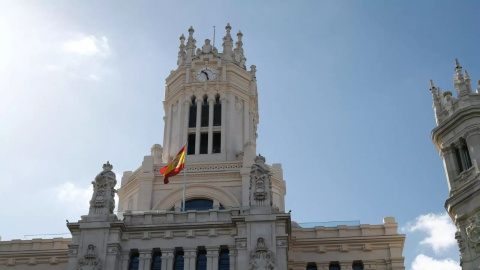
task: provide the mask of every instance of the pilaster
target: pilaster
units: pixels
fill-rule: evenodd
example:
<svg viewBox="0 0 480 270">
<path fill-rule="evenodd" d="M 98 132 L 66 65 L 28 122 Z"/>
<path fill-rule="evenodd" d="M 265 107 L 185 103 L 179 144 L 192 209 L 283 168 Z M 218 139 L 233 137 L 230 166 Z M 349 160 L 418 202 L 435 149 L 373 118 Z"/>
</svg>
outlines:
<svg viewBox="0 0 480 270">
<path fill-rule="evenodd" d="M 196 266 L 196 261 L 197 249 L 195 248 L 184 248 L 184 270 L 195 270 Z"/>
<path fill-rule="evenodd" d="M 151 257 L 152 250 L 146 249 L 141 249 L 143 250 L 139 250 L 139 270 L 150 270 L 152 255 Z"/>
<path fill-rule="evenodd" d="M 219 249 L 219 247 L 218 246 L 214 246 L 212 247 L 208 247 L 206 248 L 207 252 L 207 270 L 218 270 Z"/>
<path fill-rule="evenodd" d="M 170 249 L 163 248 L 162 251 L 162 264 L 161 268 L 164 269 L 173 269 L 174 252 L 174 248 Z"/>
<path fill-rule="evenodd" d="M 237 253 L 236 246 L 229 246 L 229 256 L 230 270 L 237 270 L 236 264 L 237 258 Z"/>
</svg>

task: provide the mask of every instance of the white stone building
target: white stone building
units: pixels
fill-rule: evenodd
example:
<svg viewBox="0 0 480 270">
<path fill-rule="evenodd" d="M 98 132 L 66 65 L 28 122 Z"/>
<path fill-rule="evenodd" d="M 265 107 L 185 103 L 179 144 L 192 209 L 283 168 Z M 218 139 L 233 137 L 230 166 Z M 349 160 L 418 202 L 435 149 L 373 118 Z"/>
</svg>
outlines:
<svg viewBox="0 0 480 270">
<path fill-rule="evenodd" d="M 457 98 L 452 97 L 452 92 L 448 91 L 442 92 L 440 88 L 436 88 L 432 80 L 430 90 L 433 97 L 433 105 L 437 127 L 432 131 L 431 138 L 443 160 L 449 191 L 449 197 L 445 203 L 445 207 L 458 230 L 455 235 L 459 247 L 460 257 L 460 264 L 464 270 L 480 269 L 480 174 L 478 162 L 480 158 L 480 85 L 473 93 L 470 76 L 467 71 L 463 72 L 458 60 L 455 60 L 454 86 L 457 93 Z"/>
<path fill-rule="evenodd" d="M 0 242 L 0 269 L 115 269 L 168 270 L 283 269 L 303 270 L 307 269 L 378 270 L 405 270 L 403 252 L 405 236 L 397 232 L 398 225 L 393 217 L 386 217 L 381 225 L 345 224 L 297 224 L 285 210 L 286 185 L 281 164 L 267 165 L 265 158 L 256 153 L 257 126 L 259 122 L 257 85 L 254 65 L 246 69 L 241 32 L 238 32 L 235 45 L 230 33 L 231 27 L 227 24 L 221 53 L 207 41 L 197 49 L 193 28 L 188 29 L 188 37 L 181 36 L 176 69 L 166 79 L 163 147 L 156 143 L 137 170 L 124 172 L 119 190 L 118 215 L 114 214 L 114 187 L 117 182 L 111 163 L 104 164 L 102 172 L 96 176 L 89 212 L 78 221 L 67 224 L 73 239 L 35 239 L 27 241 L 16 240 Z M 159 169 L 167 165 L 187 141 L 187 164 L 186 211 L 182 211 L 183 173 L 171 178 L 169 184 L 164 184 Z"/>
</svg>

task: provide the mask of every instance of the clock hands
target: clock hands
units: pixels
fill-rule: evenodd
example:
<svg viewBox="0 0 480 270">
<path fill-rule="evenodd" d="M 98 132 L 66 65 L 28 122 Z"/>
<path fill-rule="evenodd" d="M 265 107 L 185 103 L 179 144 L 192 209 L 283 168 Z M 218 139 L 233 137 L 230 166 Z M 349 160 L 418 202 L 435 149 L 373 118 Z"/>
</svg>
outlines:
<svg viewBox="0 0 480 270">
<path fill-rule="evenodd" d="M 209 79 L 209 77 L 207 72 L 203 71 L 200 72 L 204 74 L 205 74 L 205 75 L 207 79 L 208 81 Z"/>
</svg>

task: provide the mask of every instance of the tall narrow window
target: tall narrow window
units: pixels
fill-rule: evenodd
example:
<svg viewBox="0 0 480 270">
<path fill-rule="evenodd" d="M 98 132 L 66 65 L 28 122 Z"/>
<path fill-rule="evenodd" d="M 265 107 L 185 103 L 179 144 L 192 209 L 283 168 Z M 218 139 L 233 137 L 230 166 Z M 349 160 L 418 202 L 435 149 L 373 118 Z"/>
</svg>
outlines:
<svg viewBox="0 0 480 270">
<path fill-rule="evenodd" d="M 465 168 L 468 169 L 472 166 L 472 164 L 469 153 L 468 148 L 466 144 L 464 144 L 463 146 L 462 144 L 461 152 L 462 152 L 465 165 Z"/>
<path fill-rule="evenodd" d="M 184 254 L 183 250 L 179 250 L 175 252 L 174 266 L 174 270 L 184 270 Z"/>
<path fill-rule="evenodd" d="M 129 270 L 138 270 L 139 268 L 139 254 L 136 252 L 132 254 L 130 258 Z"/>
<path fill-rule="evenodd" d="M 188 137 L 188 145 L 187 154 L 190 155 L 194 155 L 195 153 L 195 134 L 193 133 L 194 134 L 189 134 Z"/>
<path fill-rule="evenodd" d="M 363 269 L 363 264 L 360 262 L 354 262 L 352 266 L 352 270 L 363 270 L 364 268 Z"/>
<path fill-rule="evenodd" d="M 201 127 L 208 127 L 209 123 L 209 109 L 208 98 L 205 96 L 203 100 L 203 103 L 201 111 Z"/>
<path fill-rule="evenodd" d="M 337 263 L 331 263 L 329 266 L 329 270 L 340 270 L 340 265 Z"/>
<path fill-rule="evenodd" d="M 215 132 L 213 133 L 212 148 L 212 153 L 220 153 L 221 151 L 221 133 L 219 132 Z"/>
<path fill-rule="evenodd" d="M 196 103 L 195 100 L 197 98 L 193 97 L 192 96 L 191 105 L 189 111 L 189 127 L 196 127 L 197 109 Z"/>
<path fill-rule="evenodd" d="M 199 250 L 197 253 L 196 270 L 206 270 L 207 264 L 207 260 L 206 251 L 204 250 Z"/>
<path fill-rule="evenodd" d="M 151 270 L 161 270 L 161 262 L 162 262 L 161 258 L 161 254 L 160 252 L 156 252 L 153 254 L 152 261 Z"/>
<path fill-rule="evenodd" d="M 227 249 L 223 249 L 220 251 L 219 258 L 219 265 L 218 269 L 221 270 L 228 270 L 230 269 L 229 250 Z"/>
<path fill-rule="evenodd" d="M 200 154 L 207 154 L 208 152 L 208 133 L 201 133 L 200 136 Z"/>
<path fill-rule="evenodd" d="M 468 147 L 465 141 L 461 140 L 459 146 L 455 148 L 455 153 L 457 161 L 457 165 L 459 169 L 459 173 L 469 169 L 472 165 L 471 159 L 469 154 Z"/>
<path fill-rule="evenodd" d="M 312 263 L 309 263 L 307 266 L 306 270 L 317 270 L 316 264 Z"/>
<path fill-rule="evenodd" d="M 215 99 L 214 111 L 213 124 L 215 126 L 221 126 L 221 107 L 220 98 L 218 94 Z"/>
</svg>

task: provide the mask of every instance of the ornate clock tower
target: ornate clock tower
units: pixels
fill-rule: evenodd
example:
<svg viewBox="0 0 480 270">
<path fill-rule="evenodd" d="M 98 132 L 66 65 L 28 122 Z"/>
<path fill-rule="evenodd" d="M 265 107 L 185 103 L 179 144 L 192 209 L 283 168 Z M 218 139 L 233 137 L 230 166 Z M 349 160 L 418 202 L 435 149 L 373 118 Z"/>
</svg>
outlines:
<svg viewBox="0 0 480 270">
<path fill-rule="evenodd" d="M 458 229 L 454 236 L 458 242 L 462 269 L 478 269 L 480 265 L 480 173 L 479 169 L 480 155 L 480 88 L 476 92 L 472 91 L 470 76 L 467 71 L 463 72 L 458 60 L 455 60 L 454 86 L 457 94 L 455 99 L 450 91 L 443 92 L 431 81 L 430 88 L 433 98 L 433 105 L 437 126 L 432 132 L 431 138 L 443 160 L 449 191 L 449 196 L 444 206 Z"/>
</svg>

